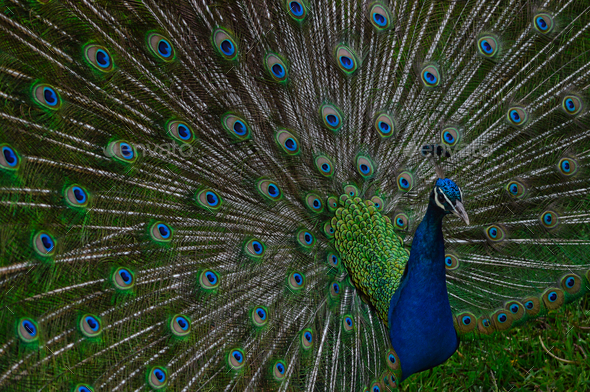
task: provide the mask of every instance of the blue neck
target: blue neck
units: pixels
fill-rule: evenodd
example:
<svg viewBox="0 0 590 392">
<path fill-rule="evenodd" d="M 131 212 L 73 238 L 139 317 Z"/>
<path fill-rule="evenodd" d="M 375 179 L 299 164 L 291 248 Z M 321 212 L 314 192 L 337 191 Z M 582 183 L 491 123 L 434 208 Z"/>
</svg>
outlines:
<svg viewBox="0 0 590 392">
<path fill-rule="evenodd" d="M 452 355 L 458 346 L 459 342 L 454 328 L 452 314 L 448 298 L 446 283 L 444 240 L 442 232 L 442 220 L 446 214 L 431 200 L 424 218 L 415 233 L 407 268 L 407 273 L 402 279 L 400 287 L 392 297 L 389 312 L 389 332 L 391 344 L 400 359 L 402 371 L 402 380 L 415 373 L 429 369 L 442 363 Z"/>
</svg>

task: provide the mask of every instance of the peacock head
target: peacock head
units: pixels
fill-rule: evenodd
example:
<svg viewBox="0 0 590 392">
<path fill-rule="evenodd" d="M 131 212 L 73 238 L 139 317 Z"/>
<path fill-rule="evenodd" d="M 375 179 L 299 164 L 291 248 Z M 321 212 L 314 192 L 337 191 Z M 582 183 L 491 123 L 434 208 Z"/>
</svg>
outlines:
<svg viewBox="0 0 590 392">
<path fill-rule="evenodd" d="M 458 185 L 448 178 L 443 179 L 438 178 L 431 196 L 437 206 L 443 210 L 445 214 L 453 213 L 460 218 L 467 224 L 469 224 L 469 219 L 463 205 L 462 192 Z"/>
</svg>

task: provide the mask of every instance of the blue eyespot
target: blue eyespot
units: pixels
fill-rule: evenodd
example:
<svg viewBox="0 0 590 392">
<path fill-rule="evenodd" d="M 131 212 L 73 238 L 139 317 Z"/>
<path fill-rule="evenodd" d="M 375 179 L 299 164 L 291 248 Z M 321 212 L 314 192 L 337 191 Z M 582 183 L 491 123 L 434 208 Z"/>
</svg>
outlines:
<svg viewBox="0 0 590 392">
<path fill-rule="evenodd" d="M 496 238 L 497 236 L 497 229 L 493 228 L 489 230 L 489 233 L 492 238 Z"/>
<path fill-rule="evenodd" d="M 41 234 L 40 237 L 40 239 L 44 248 L 47 253 L 51 252 L 53 250 L 54 244 L 53 240 L 49 235 L 45 234 Z"/>
<path fill-rule="evenodd" d="M 214 193 L 209 191 L 210 192 L 206 192 L 206 199 L 208 204 L 213 207 L 217 206 L 219 202 L 219 198 Z"/>
<path fill-rule="evenodd" d="M 530 310 L 534 308 L 534 304 L 533 301 L 527 301 L 524 305 L 526 309 Z"/>
<path fill-rule="evenodd" d="M 379 387 L 375 385 L 374 387 L 373 385 L 373 392 L 380 392 L 380 388 Z"/>
<path fill-rule="evenodd" d="M 349 326 L 352 326 L 353 323 L 351 318 L 350 317 L 346 317 L 345 319 L 345 323 Z"/>
<path fill-rule="evenodd" d="M 208 280 L 211 285 L 215 285 L 217 282 L 217 276 L 212 272 L 206 272 L 205 276 L 207 280 Z"/>
<path fill-rule="evenodd" d="M 279 195 L 279 193 L 278 188 L 273 184 L 269 184 L 267 190 L 268 188 L 268 193 L 273 197 L 275 197 Z"/>
<path fill-rule="evenodd" d="M 311 245 L 313 241 L 313 237 L 310 233 L 306 232 L 304 234 L 304 240 L 306 244 Z"/>
<path fill-rule="evenodd" d="M 341 64 L 346 70 L 350 70 L 354 67 L 354 63 L 352 59 L 350 57 L 346 56 L 340 56 L 339 59 Z"/>
<path fill-rule="evenodd" d="M 77 392 L 91 392 L 91 391 L 88 387 L 84 386 L 79 386 L 76 391 Z"/>
<path fill-rule="evenodd" d="M 304 11 L 304 10 L 302 6 L 299 2 L 295 1 L 291 1 L 289 5 L 290 9 L 290 11 L 294 14 L 292 15 L 298 16 L 298 17 L 303 15 Z"/>
<path fill-rule="evenodd" d="M 434 73 L 431 72 L 427 70 L 423 72 L 424 79 L 428 85 L 432 85 L 436 84 L 438 79 L 437 78 Z"/>
<path fill-rule="evenodd" d="M 380 208 L 380 204 L 378 203 L 374 203 L 376 209 Z"/>
<path fill-rule="evenodd" d="M 489 319 L 483 319 L 482 324 L 483 326 L 487 328 L 490 327 L 491 323 Z"/>
<path fill-rule="evenodd" d="M 252 243 L 252 247 L 254 251 L 256 254 L 260 254 L 263 252 L 263 248 L 262 244 L 258 241 L 253 241 Z"/>
<path fill-rule="evenodd" d="M 294 138 L 289 138 L 285 140 L 284 145 L 289 151 L 293 151 L 297 150 L 297 143 Z"/>
<path fill-rule="evenodd" d="M 325 118 L 327 122 L 330 126 L 335 127 L 339 124 L 339 120 L 337 116 L 333 114 L 330 114 L 325 117 Z"/>
<path fill-rule="evenodd" d="M 563 172 L 568 173 L 569 173 L 571 169 L 569 161 L 565 160 L 563 160 L 561 166 Z"/>
<path fill-rule="evenodd" d="M 330 172 L 330 165 L 327 163 L 323 163 L 321 166 L 322 171 L 326 172 Z"/>
<path fill-rule="evenodd" d="M 303 281 L 303 280 L 302 276 L 298 273 L 294 273 L 296 274 L 293 274 L 293 278 L 297 285 L 301 285 Z"/>
<path fill-rule="evenodd" d="M 97 319 L 92 316 L 86 316 L 85 321 L 90 328 L 94 331 L 96 332 L 98 330 L 100 325 L 99 324 Z"/>
<path fill-rule="evenodd" d="M 514 314 L 516 314 L 519 310 L 519 306 L 516 304 L 512 304 L 510 307 L 510 311 Z"/>
<path fill-rule="evenodd" d="M 445 131 L 443 135 L 444 138 L 447 143 L 451 144 L 455 142 L 455 138 L 451 132 L 447 131 Z"/>
<path fill-rule="evenodd" d="M 384 121 L 379 121 L 378 124 L 380 130 L 385 134 L 389 133 L 391 130 L 391 126 L 387 123 Z"/>
<path fill-rule="evenodd" d="M 493 52 L 493 48 L 488 41 L 484 39 L 484 40 L 481 41 L 480 45 L 482 49 L 485 53 L 490 54 Z"/>
<path fill-rule="evenodd" d="M 335 293 L 339 293 L 339 289 L 340 289 L 338 284 L 337 283 L 333 283 L 333 286 L 332 286 Z"/>
<path fill-rule="evenodd" d="M 164 372 L 163 371 L 159 369 L 155 369 L 153 372 L 153 375 L 161 382 L 165 381 L 166 376 Z"/>
<path fill-rule="evenodd" d="M 285 368 L 283 364 L 281 363 L 277 363 L 276 365 L 276 369 L 278 370 L 280 374 L 284 374 L 285 370 Z"/>
<path fill-rule="evenodd" d="M 2 148 L 2 152 L 4 157 L 4 161 L 11 167 L 15 167 L 16 166 L 18 162 L 18 158 L 15 152 L 12 148 L 7 146 L 3 146 Z"/>
<path fill-rule="evenodd" d="M 158 54 L 164 58 L 169 58 L 172 54 L 172 48 L 168 41 L 164 39 L 160 39 L 157 44 Z"/>
<path fill-rule="evenodd" d="M 157 229 L 162 238 L 166 239 L 170 236 L 171 232 L 169 228 L 164 224 L 161 223 L 157 225 Z"/>
<path fill-rule="evenodd" d="M 132 277 L 128 270 L 124 269 L 120 269 L 119 271 L 119 275 L 125 284 L 127 284 L 131 283 L 132 279 Z"/>
<path fill-rule="evenodd" d="M 107 52 L 102 49 L 98 49 L 96 52 L 96 63 L 102 68 L 107 68 L 111 65 L 110 57 Z"/>
<path fill-rule="evenodd" d="M 247 131 L 247 127 L 246 126 L 242 121 L 238 120 L 234 122 L 233 128 L 234 132 L 238 135 L 241 136 L 245 135 Z"/>
<path fill-rule="evenodd" d="M 226 39 L 222 41 L 220 45 L 220 49 L 224 55 L 229 56 L 233 55 L 235 52 L 235 48 L 233 44 L 229 39 Z"/>
<path fill-rule="evenodd" d="M 57 95 L 57 94 L 53 88 L 47 86 L 43 88 L 43 96 L 45 100 L 45 103 L 50 106 L 55 106 L 57 105 L 59 101 Z"/>
<path fill-rule="evenodd" d="M 361 164 L 360 166 L 359 164 L 359 167 L 362 173 L 364 174 L 368 174 L 370 172 L 370 168 L 369 166 L 365 164 Z"/>
<path fill-rule="evenodd" d="M 445 265 L 449 267 L 451 267 L 453 265 L 453 261 L 451 257 L 450 256 L 446 256 L 448 257 L 445 257 Z"/>
<path fill-rule="evenodd" d="M 406 178 L 402 177 L 399 180 L 399 184 L 403 189 L 409 188 L 409 182 Z"/>
<path fill-rule="evenodd" d="M 392 363 L 395 363 L 396 361 L 396 359 L 394 355 L 392 354 L 390 354 L 388 358 L 390 359 L 388 360 Z"/>
<path fill-rule="evenodd" d="M 497 317 L 498 322 L 503 323 L 507 321 L 507 315 L 503 313 L 500 313 Z"/>
<path fill-rule="evenodd" d="M 401 218 L 397 218 L 396 223 L 399 225 L 397 226 L 403 227 L 405 224 L 404 220 L 400 217 Z"/>
<path fill-rule="evenodd" d="M 189 327 L 189 324 L 187 320 L 182 316 L 177 316 L 175 320 L 178 325 L 179 325 L 181 329 L 186 331 Z"/>
<path fill-rule="evenodd" d="M 337 266 L 339 262 L 338 257 L 336 255 L 332 254 L 330 258 L 331 262 L 334 266 Z"/>
<path fill-rule="evenodd" d="M 261 320 L 265 320 L 267 316 L 266 312 L 265 310 L 261 308 L 257 308 L 256 312 L 258 316 Z"/>
<path fill-rule="evenodd" d="M 546 224 L 550 225 L 552 222 L 552 215 L 550 213 L 546 213 L 548 214 L 545 214 L 543 219 Z"/>
<path fill-rule="evenodd" d="M 314 198 L 313 203 L 314 208 L 320 208 L 321 206 L 321 201 L 320 203 L 319 199 L 315 199 Z"/>
<path fill-rule="evenodd" d="M 558 298 L 558 297 L 557 293 L 553 291 L 554 292 L 550 292 L 547 297 L 550 302 L 555 302 Z"/>
<path fill-rule="evenodd" d="M 518 193 L 518 188 L 517 184 L 511 184 L 509 190 L 510 188 L 510 192 L 515 195 Z"/>
<path fill-rule="evenodd" d="M 31 322 L 27 320 L 23 320 L 21 324 L 22 326 L 31 337 L 32 337 L 36 336 L 37 332 L 37 329 L 35 325 Z"/>
<path fill-rule="evenodd" d="M 472 320 L 470 316 L 464 316 L 462 319 L 462 323 L 466 326 L 471 324 Z"/>
<path fill-rule="evenodd" d="M 378 13 L 374 13 L 373 15 L 373 19 L 377 25 L 381 26 L 385 26 L 387 24 L 387 20 L 386 17 Z"/>
<path fill-rule="evenodd" d="M 510 111 L 510 115 L 512 120 L 516 123 L 520 123 L 521 122 L 521 118 L 518 112 L 518 111 L 513 109 L 513 110 Z"/>
<path fill-rule="evenodd" d="M 132 147 L 127 143 L 125 142 L 121 142 L 120 144 L 119 142 L 119 147 L 121 154 L 125 159 L 129 160 L 133 158 L 134 156 L 134 151 Z"/>
<path fill-rule="evenodd" d="M 305 332 L 304 334 L 304 338 L 309 342 L 311 343 L 312 341 L 312 334 L 309 332 Z"/>
<path fill-rule="evenodd" d="M 285 76 L 285 71 L 282 65 L 277 63 L 273 65 L 271 69 L 273 73 L 277 78 L 281 78 Z"/>
<path fill-rule="evenodd" d="M 178 124 L 177 127 L 178 136 L 183 140 L 187 140 L 191 138 L 191 132 L 187 126 L 183 124 Z"/>
<path fill-rule="evenodd" d="M 567 110 L 573 112 L 575 110 L 575 106 L 574 101 L 570 98 L 569 98 L 565 100 L 565 105 Z"/>
<path fill-rule="evenodd" d="M 86 192 L 81 188 L 77 186 L 74 186 L 72 189 L 75 199 L 79 202 L 77 203 L 83 204 L 86 200 L 87 199 Z"/>
<path fill-rule="evenodd" d="M 575 279 L 572 277 L 570 277 L 566 279 L 565 285 L 569 288 L 570 288 L 574 287 L 575 283 Z"/>
</svg>

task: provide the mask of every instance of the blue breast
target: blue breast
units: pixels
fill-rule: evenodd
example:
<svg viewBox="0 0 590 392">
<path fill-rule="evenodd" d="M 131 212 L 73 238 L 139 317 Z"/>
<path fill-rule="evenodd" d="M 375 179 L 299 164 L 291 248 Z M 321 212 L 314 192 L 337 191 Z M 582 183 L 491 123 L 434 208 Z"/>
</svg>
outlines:
<svg viewBox="0 0 590 392">
<path fill-rule="evenodd" d="M 456 350 L 460 343 L 453 324 L 453 319 L 447 293 L 444 257 L 445 253 L 442 226 L 443 211 L 431 203 L 424 218 L 414 236 L 406 273 L 402 279 L 400 287 L 392 297 L 389 310 L 389 334 L 391 343 L 399 358 L 402 371 L 402 380 L 415 373 L 433 368 L 447 360 Z"/>
</svg>

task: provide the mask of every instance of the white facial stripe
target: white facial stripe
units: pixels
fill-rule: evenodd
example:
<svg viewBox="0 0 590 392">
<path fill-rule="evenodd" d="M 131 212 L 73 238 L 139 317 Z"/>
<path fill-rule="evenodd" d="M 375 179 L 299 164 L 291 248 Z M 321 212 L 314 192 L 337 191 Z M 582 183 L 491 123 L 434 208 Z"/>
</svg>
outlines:
<svg viewBox="0 0 590 392">
<path fill-rule="evenodd" d="M 436 203 L 441 209 L 445 210 L 445 207 L 438 201 L 438 197 L 436 197 L 434 198 Z M 437 186 L 435 189 L 435 190 L 437 194 L 439 193 L 446 197 L 440 190 Z"/>
<path fill-rule="evenodd" d="M 460 200 L 462 203 L 463 198 L 462 195 L 462 191 L 460 187 L 458 187 L 458 188 L 460 192 Z"/>
</svg>

